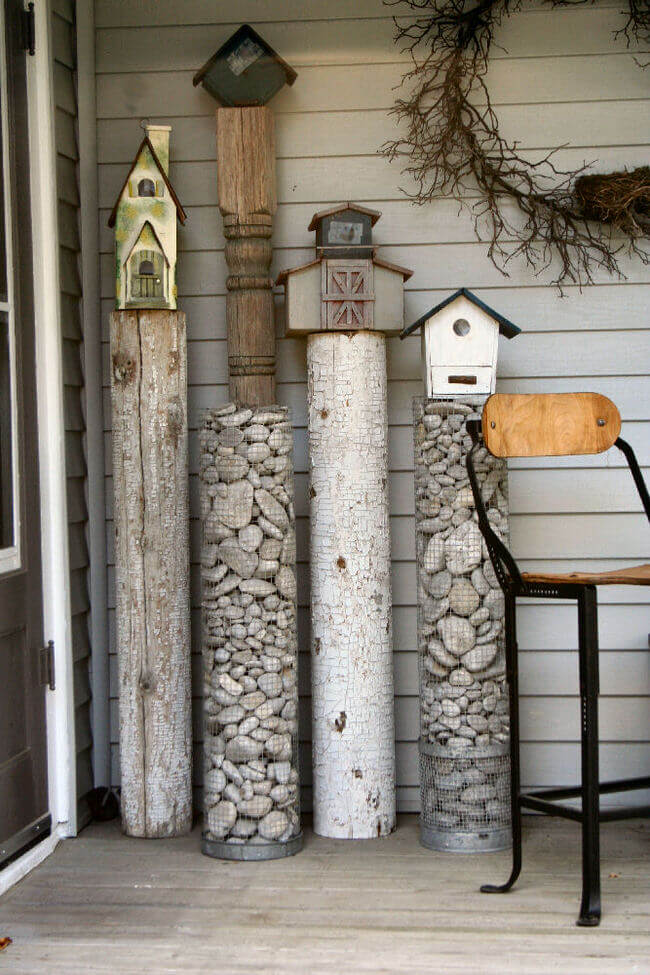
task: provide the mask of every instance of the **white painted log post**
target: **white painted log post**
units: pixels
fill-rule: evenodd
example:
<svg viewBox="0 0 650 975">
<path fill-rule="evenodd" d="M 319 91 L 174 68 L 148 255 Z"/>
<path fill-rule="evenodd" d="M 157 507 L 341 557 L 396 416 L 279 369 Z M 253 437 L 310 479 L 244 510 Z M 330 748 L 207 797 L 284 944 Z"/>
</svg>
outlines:
<svg viewBox="0 0 650 975">
<path fill-rule="evenodd" d="M 116 557 L 117 628 L 120 704 L 120 751 L 122 824 L 126 834 L 144 837 L 170 837 L 190 831 L 192 818 L 192 755 L 189 578 L 189 551 L 185 317 L 182 313 L 159 310 L 113 312 L 111 316 L 111 332 L 114 510 Z"/>
<path fill-rule="evenodd" d="M 309 335 L 307 348 L 311 489 L 312 721 L 314 831 L 320 835 L 351 839 L 376 837 L 390 833 L 395 825 L 395 769 L 389 519 L 387 475 L 387 396 L 385 336 L 380 333 L 364 331 L 353 333 L 316 333 Z"/>
</svg>

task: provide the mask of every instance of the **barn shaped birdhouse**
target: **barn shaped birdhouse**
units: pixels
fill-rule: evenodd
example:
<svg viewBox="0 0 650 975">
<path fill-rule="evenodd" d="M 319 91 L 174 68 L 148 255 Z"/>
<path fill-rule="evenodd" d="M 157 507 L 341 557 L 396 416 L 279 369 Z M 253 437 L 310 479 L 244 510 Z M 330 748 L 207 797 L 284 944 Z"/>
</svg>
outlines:
<svg viewBox="0 0 650 975">
<path fill-rule="evenodd" d="M 186 215 L 168 179 L 170 126 L 146 125 L 146 135 L 138 150 L 109 219 L 109 225 L 115 232 L 116 276 L 116 309 L 145 308 L 176 309 L 177 220 L 185 223 Z"/>
<path fill-rule="evenodd" d="M 308 229 L 316 232 L 316 259 L 310 263 L 281 272 L 276 283 L 285 286 L 286 336 L 303 335 L 321 331 L 350 331 L 369 330 L 380 331 L 387 335 L 399 333 L 403 326 L 403 285 L 413 272 L 376 257 L 372 240 L 372 228 L 382 214 L 349 202 L 313 215 Z"/>
<path fill-rule="evenodd" d="M 495 392 L 498 337 L 500 333 L 511 339 L 522 330 L 479 299 L 469 289 L 461 288 L 400 333 L 403 338 L 421 328 L 423 377 L 427 398 L 443 395 L 474 394 L 489 394 Z"/>
</svg>

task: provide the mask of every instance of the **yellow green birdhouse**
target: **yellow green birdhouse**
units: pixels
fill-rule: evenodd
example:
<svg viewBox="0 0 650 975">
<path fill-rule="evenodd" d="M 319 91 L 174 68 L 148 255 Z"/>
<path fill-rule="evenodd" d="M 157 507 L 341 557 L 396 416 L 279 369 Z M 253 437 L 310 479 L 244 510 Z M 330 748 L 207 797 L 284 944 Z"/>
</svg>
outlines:
<svg viewBox="0 0 650 975">
<path fill-rule="evenodd" d="M 108 222 L 115 232 L 116 278 L 116 309 L 154 308 L 177 309 L 176 269 L 177 249 L 177 220 L 184 224 L 186 215 L 168 178 L 170 125 L 147 125 L 145 135 L 118 197 Z"/>
</svg>

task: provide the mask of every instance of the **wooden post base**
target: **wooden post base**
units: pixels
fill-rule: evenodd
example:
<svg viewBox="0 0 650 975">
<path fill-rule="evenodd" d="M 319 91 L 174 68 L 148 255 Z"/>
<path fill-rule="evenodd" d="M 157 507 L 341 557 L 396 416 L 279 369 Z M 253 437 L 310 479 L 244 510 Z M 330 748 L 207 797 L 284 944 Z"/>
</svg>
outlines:
<svg viewBox="0 0 650 975">
<path fill-rule="evenodd" d="M 192 818 L 192 757 L 189 574 L 189 546 L 185 315 L 160 309 L 111 313 L 111 358 L 114 506 L 120 718 L 121 800 L 123 829 L 129 836 L 170 837 L 190 831 Z"/>
</svg>

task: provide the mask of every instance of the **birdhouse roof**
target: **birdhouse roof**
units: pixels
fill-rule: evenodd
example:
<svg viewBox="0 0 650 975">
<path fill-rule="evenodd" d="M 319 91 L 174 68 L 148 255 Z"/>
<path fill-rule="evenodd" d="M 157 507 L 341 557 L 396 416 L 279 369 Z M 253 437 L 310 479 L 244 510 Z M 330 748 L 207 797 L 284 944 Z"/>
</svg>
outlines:
<svg viewBox="0 0 650 975">
<path fill-rule="evenodd" d="M 287 280 L 291 275 L 306 270 L 315 265 L 320 265 L 324 260 L 319 257 L 305 264 L 283 270 L 278 276 L 276 282 L 276 286 L 286 286 Z M 404 280 L 408 280 L 413 274 L 411 270 L 376 257 L 372 257 L 372 261 L 373 265 L 382 267 L 400 274 L 403 276 Z"/>
<path fill-rule="evenodd" d="M 215 53 L 195 74 L 193 78 L 193 86 L 198 86 L 218 59 L 227 56 L 243 40 L 250 38 L 261 47 L 264 53 L 279 65 L 285 76 L 286 83 L 290 86 L 294 84 L 297 77 L 297 72 L 248 24 L 243 24 Z"/>
<path fill-rule="evenodd" d="M 521 329 L 495 310 L 482 301 L 467 288 L 461 288 L 449 296 L 422 316 L 416 321 L 402 331 L 400 337 L 404 338 L 416 331 L 439 312 L 458 298 L 463 296 L 484 312 L 498 323 L 500 333 L 510 339 L 520 333 Z"/>
<path fill-rule="evenodd" d="M 319 222 L 325 218 L 347 210 L 351 210 L 359 212 L 371 218 L 371 226 L 374 226 L 382 213 L 352 202 L 346 202 L 336 206 L 320 211 L 314 214 L 308 228 L 309 231 L 315 231 Z"/>
<path fill-rule="evenodd" d="M 114 227 L 116 219 L 118 207 L 125 189 L 134 170 L 138 162 L 141 153 L 147 145 L 157 168 L 165 184 L 176 207 L 178 218 L 183 225 L 186 219 L 186 214 L 169 180 L 152 144 L 147 136 L 144 137 L 136 153 L 132 164 L 123 183 L 108 221 L 108 227 Z"/>
</svg>

